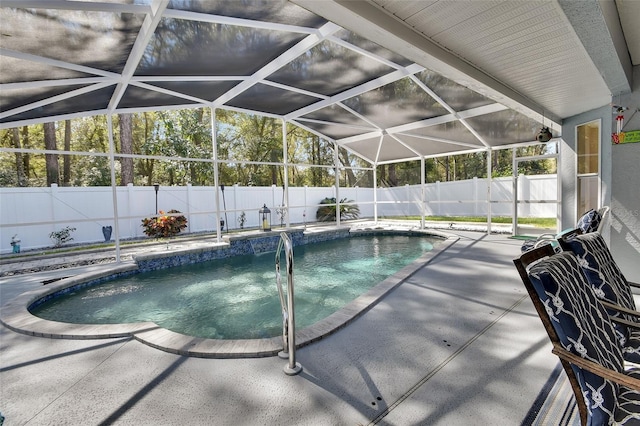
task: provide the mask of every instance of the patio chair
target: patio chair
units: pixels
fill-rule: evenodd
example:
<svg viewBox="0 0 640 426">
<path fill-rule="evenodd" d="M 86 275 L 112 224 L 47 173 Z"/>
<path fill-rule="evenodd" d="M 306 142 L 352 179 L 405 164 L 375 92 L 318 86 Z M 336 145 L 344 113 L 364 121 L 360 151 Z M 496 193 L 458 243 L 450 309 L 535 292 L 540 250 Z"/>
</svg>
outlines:
<svg viewBox="0 0 640 426">
<path fill-rule="evenodd" d="M 584 273 L 597 298 L 602 302 L 611 317 L 623 350 L 624 356 L 627 361 L 640 364 L 640 314 L 637 310 L 631 289 L 640 286 L 628 282 L 616 263 L 602 235 L 596 232 L 583 234 L 577 229 L 563 235 L 558 241 L 562 249 L 575 254 Z"/>
<path fill-rule="evenodd" d="M 604 206 L 597 210 L 592 209 L 583 214 L 578 221 L 576 227 L 584 233 L 588 233 L 595 232 L 601 234 L 608 219 L 610 209 L 608 206 Z M 557 240 L 567 232 L 572 230 L 568 229 L 556 234 L 550 233 L 545 233 L 534 239 L 529 239 L 524 241 L 521 248 L 521 252 L 524 252 L 542 246 L 540 245 L 550 244 L 556 247 L 558 244 Z"/>
<path fill-rule="evenodd" d="M 549 244 L 522 254 L 514 263 L 553 345 L 552 352 L 558 356 L 571 385 L 579 411 L 581 425 L 640 424 L 640 370 L 626 368 L 612 323 L 606 310 L 596 297 L 583 272 L 575 255 L 570 252 L 556 252 Z"/>
</svg>

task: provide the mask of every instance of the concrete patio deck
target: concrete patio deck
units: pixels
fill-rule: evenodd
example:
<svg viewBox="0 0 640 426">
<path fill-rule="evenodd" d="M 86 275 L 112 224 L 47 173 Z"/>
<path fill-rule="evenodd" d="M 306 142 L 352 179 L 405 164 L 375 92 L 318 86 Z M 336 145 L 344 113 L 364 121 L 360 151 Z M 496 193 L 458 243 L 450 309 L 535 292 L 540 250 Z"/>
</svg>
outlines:
<svg viewBox="0 0 640 426">
<path fill-rule="evenodd" d="M 167 425 L 179 424 L 200 425 L 466 425 L 473 424 L 520 425 L 558 361 L 511 260 L 519 255 L 521 242 L 502 235 L 487 235 L 479 232 L 453 231 L 460 238 L 354 322 L 334 334 L 296 351 L 303 370 L 298 376 L 286 376 L 283 371 L 286 361 L 276 357 L 241 359 L 206 359 L 182 356 L 157 350 L 130 338 L 90 340 L 49 339 L 22 335 L 0 326 L 0 411 L 6 417 L 5 425 L 93 425 L 104 424 Z M 109 265 L 92 266 L 0 278 L 0 301 L 2 305 L 23 292 L 42 286 L 42 281 Z"/>
</svg>

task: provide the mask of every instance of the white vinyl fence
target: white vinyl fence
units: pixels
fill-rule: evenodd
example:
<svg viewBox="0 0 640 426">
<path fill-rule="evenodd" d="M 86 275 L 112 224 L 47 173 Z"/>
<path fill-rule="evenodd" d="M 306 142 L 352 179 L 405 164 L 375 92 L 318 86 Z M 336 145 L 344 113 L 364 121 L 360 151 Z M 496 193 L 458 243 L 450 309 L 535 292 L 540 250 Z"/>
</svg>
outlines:
<svg viewBox="0 0 640 426">
<path fill-rule="evenodd" d="M 210 232 L 216 230 L 216 220 L 225 220 L 225 229 L 240 229 L 240 214 L 245 213 L 244 228 L 257 228 L 259 221 L 258 210 L 265 205 L 271 210 L 272 227 L 277 227 L 281 224 L 280 207 L 285 204 L 282 187 L 240 187 L 236 185 L 218 190 L 220 218 L 216 215 L 216 193 L 214 187 L 196 187 L 192 186 L 170 187 L 161 186 L 156 194 L 153 186 L 134 186 L 118 187 L 114 190 L 110 187 L 52 187 L 27 188 L 0 188 L 0 253 L 11 252 L 10 242 L 14 235 L 19 239 L 22 250 L 50 247 L 54 244 L 49 234 L 69 226 L 75 228 L 72 243 L 104 242 L 102 227 L 112 226 L 114 233 L 111 239 L 115 239 L 115 224 L 114 217 L 118 217 L 120 239 L 144 237 L 141 219 L 153 216 L 157 206 L 160 211 L 178 210 L 188 218 L 187 232 Z M 378 206 L 377 218 L 391 217 L 418 216 L 422 214 L 422 185 L 407 185 L 393 188 L 378 188 L 376 195 L 373 188 L 340 188 L 337 195 L 335 187 L 290 187 L 288 193 L 288 217 L 290 225 L 315 222 L 316 211 L 321 200 L 328 197 L 351 200 L 360 207 L 360 218 L 374 218 L 376 201 Z M 424 186 L 424 214 L 450 216 L 487 216 L 490 203 L 492 216 L 512 216 L 512 178 L 492 179 L 491 203 L 487 202 L 487 179 L 475 179 L 466 181 L 430 183 Z M 557 200 L 557 184 L 556 175 L 521 177 L 519 183 L 519 198 L 529 200 Z M 533 203 L 521 204 L 518 214 L 522 217 L 556 217 L 556 203 Z M 114 196 L 117 200 L 117 213 L 114 208 Z"/>
</svg>

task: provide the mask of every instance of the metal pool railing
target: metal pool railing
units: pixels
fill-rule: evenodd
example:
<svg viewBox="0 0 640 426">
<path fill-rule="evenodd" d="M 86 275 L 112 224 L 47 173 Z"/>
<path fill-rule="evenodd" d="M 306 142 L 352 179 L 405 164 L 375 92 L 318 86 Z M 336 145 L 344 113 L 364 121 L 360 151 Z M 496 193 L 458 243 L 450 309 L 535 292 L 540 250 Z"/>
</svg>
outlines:
<svg viewBox="0 0 640 426">
<path fill-rule="evenodd" d="M 276 275 L 276 282 L 280 299 L 283 318 L 283 350 L 278 355 L 282 358 L 288 358 L 289 362 L 284 368 L 285 375 L 296 375 L 302 371 L 302 366 L 296 362 L 295 355 L 295 332 L 294 297 L 293 260 L 293 249 L 291 240 L 286 232 L 281 232 L 280 239 L 276 253 L 275 259 Z M 285 251 L 286 261 L 287 289 L 286 296 L 283 290 L 281 279 L 281 266 L 280 262 L 281 254 L 283 247 Z"/>
</svg>

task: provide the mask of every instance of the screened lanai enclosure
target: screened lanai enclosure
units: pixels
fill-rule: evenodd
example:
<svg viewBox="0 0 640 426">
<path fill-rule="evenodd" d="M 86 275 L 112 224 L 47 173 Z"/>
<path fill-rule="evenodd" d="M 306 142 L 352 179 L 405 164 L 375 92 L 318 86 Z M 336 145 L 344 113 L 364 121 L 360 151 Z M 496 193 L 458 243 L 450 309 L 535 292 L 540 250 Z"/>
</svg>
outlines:
<svg viewBox="0 0 640 426">
<path fill-rule="evenodd" d="M 536 216 L 557 218 L 556 141 L 561 127 L 541 111 L 517 110 L 366 39 L 288 1 L 55 1 L 4 0 L 0 6 L 0 108 L 1 252 L 10 252 L 9 239 L 21 240 L 23 249 L 51 246 L 50 235 L 72 228 L 74 242 L 116 241 L 145 237 L 142 220 L 164 216 L 186 218 L 186 232 L 215 234 L 219 240 L 224 232 L 259 228 L 267 208 L 271 227 L 302 226 L 324 220 L 399 218 L 419 219 L 422 227 L 427 216 L 486 216 L 489 227 L 493 216 Z M 554 139 L 542 145 L 535 140 L 540 128 L 550 126 Z M 327 218 L 318 212 L 328 205 L 334 214 Z"/>
</svg>

